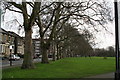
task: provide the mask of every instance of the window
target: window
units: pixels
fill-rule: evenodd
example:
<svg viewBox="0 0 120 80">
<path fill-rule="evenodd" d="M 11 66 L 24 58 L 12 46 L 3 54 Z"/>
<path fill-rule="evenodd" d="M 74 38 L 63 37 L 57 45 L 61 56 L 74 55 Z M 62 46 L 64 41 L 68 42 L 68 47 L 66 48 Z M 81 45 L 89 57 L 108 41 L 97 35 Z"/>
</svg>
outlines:
<svg viewBox="0 0 120 80">
<path fill-rule="evenodd" d="M 0 33 L 0 43 L 2 40 L 2 33 Z"/>
<path fill-rule="evenodd" d="M 5 40 L 5 35 L 3 33 L 2 38 L 3 43 Z"/>
<path fill-rule="evenodd" d="M 0 44 L 0 53 L 2 53 L 2 44 Z"/>
<path fill-rule="evenodd" d="M 6 42 L 7 40 L 7 36 L 6 34 L 4 39 L 5 39 Z"/>
<path fill-rule="evenodd" d="M 39 41 L 34 42 L 37 44 L 41 42 Z"/>
<path fill-rule="evenodd" d="M 35 44 L 35 46 L 40 46 L 40 44 Z"/>
<path fill-rule="evenodd" d="M 9 37 L 10 36 L 6 35 L 6 41 L 8 41 Z"/>
<path fill-rule="evenodd" d="M 35 50 L 35 52 L 40 52 L 40 50 Z"/>
<path fill-rule="evenodd" d="M 5 48 L 3 47 L 6 47 L 2 44 L 0 44 L 0 53 L 5 53 Z"/>
<path fill-rule="evenodd" d="M 35 49 L 40 49 L 40 47 L 35 47 Z"/>
<path fill-rule="evenodd" d="M 6 52 L 4 50 L 4 45 L 2 45 L 2 53 Z"/>
<path fill-rule="evenodd" d="M 8 41 L 10 42 L 10 35 Z"/>
<path fill-rule="evenodd" d="M 11 42 L 14 43 L 14 37 L 11 37 Z"/>
</svg>

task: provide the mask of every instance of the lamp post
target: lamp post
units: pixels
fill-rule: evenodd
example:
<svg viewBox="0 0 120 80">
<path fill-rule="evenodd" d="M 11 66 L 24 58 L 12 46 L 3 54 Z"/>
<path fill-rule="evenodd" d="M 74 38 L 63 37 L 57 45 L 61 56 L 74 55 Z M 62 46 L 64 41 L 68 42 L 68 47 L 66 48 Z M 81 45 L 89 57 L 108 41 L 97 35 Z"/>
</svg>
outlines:
<svg viewBox="0 0 120 80">
<path fill-rule="evenodd" d="M 10 45 L 10 66 L 12 66 L 12 45 Z"/>
<path fill-rule="evenodd" d="M 115 33 L 116 36 L 115 41 L 116 39 L 115 43 L 116 41 L 115 45 L 116 57 L 116 69 L 115 76 L 115 80 L 120 80 L 120 62 L 119 57 L 120 59 L 119 48 L 119 31 L 120 27 L 119 29 L 120 25 L 118 23 L 118 18 L 119 20 L 118 16 L 119 18 L 118 13 L 118 4 L 117 0 L 115 0 L 114 4 L 115 14 L 115 31 L 116 35 Z"/>
</svg>

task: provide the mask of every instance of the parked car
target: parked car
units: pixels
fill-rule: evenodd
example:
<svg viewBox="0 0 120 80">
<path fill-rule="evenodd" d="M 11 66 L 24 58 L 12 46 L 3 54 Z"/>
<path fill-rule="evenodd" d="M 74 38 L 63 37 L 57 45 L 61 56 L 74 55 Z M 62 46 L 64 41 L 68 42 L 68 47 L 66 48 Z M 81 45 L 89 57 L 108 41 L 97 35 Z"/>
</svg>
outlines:
<svg viewBox="0 0 120 80">
<path fill-rule="evenodd" d="M 0 55 L 0 60 L 4 60 L 9 58 L 3 55 Z"/>
<path fill-rule="evenodd" d="M 20 60 L 20 57 L 16 55 L 12 54 L 11 55 L 9 58 L 9 60 L 15 60 L 13 61 L 17 60 Z"/>
<path fill-rule="evenodd" d="M 20 58 L 24 58 L 24 54 L 18 53 L 17 53 Z"/>
<path fill-rule="evenodd" d="M 0 60 L 1 60 L 5 59 L 2 57 L 4 56 L 0 54 Z"/>
<path fill-rule="evenodd" d="M 48 54 L 48 58 L 52 58 L 54 56 L 50 54 L 49 56 Z"/>
<path fill-rule="evenodd" d="M 42 58 L 42 55 L 40 55 L 39 58 Z"/>
</svg>

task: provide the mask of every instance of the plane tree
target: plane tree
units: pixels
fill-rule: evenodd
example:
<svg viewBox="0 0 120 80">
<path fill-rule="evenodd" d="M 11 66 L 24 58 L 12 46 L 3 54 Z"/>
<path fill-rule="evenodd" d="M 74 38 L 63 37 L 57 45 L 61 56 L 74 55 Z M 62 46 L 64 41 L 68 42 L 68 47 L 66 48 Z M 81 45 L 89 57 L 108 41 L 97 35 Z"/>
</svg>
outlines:
<svg viewBox="0 0 120 80">
<path fill-rule="evenodd" d="M 88 39 L 85 39 L 84 35 L 79 32 L 77 28 L 74 27 L 74 26 L 67 23 L 64 27 L 65 28 L 58 33 L 61 33 L 57 36 L 59 37 L 57 41 L 56 42 L 58 43 L 56 43 L 59 47 L 59 49 L 58 50 L 62 49 L 62 54 L 61 52 L 57 51 L 59 52 L 57 54 L 59 55 L 58 58 L 60 57 L 60 53 L 64 56 L 62 57 L 76 57 L 78 55 L 90 55 L 91 51 L 93 50 L 91 46 L 87 40 Z"/>
<path fill-rule="evenodd" d="M 37 16 L 40 10 L 40 4 L 42 3 L 38 2 L 19 2 L 21 3 L 13 2 L 5 2 L 3 3 L 5 7 L 5 9 L 9 9 L 8 10 L 16 12 L 22 14 L 23 18 L 23 23 L 25 34 L 25 38 L 24 42 L 25 40 L 24 54 L 24 58 L 23 63 L 21 67 L 22 69 L 26 69 L 33 68 L 35 67 L 33 63 L 33 59 L 32 46 L 32 35 L 31 37 L 32 33 L 32 27 L 34 24 L 35 19 Z M 29 6 L 32 10 L 30 14 L 28 10 L 28 4 Z M 15 9 L 16 8 L 18 9 Z"/>
<path fill-rule="evenodd" d="M 56 31 L 57 33 L 64 27 L 60 25 L 66 24 L 64 23 L 68 21 L 72 24 L 75 24 L 79 26 L 80 25 L 88 25 L 90 29 L 91 28 L 92 28 L 96 31 L 100 31 L 98 29 L 98 25 L 100 25 L 106 30 L 107 30 L 105 26 L 103 25 L 109 20 L 111 20 L 110 16 L 108 15 L 110 15 L 109 8 L 107 7 L 105 2 L 103 1 L 99 2 L 101 1 L 89 0 L 85 0 L 87 1 L 76 2 L 78 3 L 74 2 L 53 2 L 55 3 L 51 2 L 44 5 L 46 6 L 51 3 L 53 3 L 52 5 L 41 13 L 36 20 L 36 22 L 40 29 L 39 31 L 41 40 L 41 47 L 43 59 L 42 57 L 42 63 L 49 63 L 47 56 L 47 50 L 49 50 L 51 42 L 58 34 L 55 34 Z M 44 41 L 45 37 L 48 40 Z M 46 34 L 47 36 L 47 37 L 45 36 Z"/>
</svg>

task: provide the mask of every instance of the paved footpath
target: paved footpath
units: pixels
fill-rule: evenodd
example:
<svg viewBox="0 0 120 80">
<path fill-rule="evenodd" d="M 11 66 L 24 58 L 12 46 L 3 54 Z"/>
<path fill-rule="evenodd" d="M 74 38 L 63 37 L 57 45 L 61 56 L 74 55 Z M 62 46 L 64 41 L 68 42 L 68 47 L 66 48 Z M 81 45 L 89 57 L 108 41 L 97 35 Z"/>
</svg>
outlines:
<svg viewBox="0 0 120 80">
<path fill-rule="evenodd" d="M 114 78 L 114 72 L 112 72 L 110 73 L 102 74 L 94 76 L 86 77 L 89 78 Z"/>
</svg>

